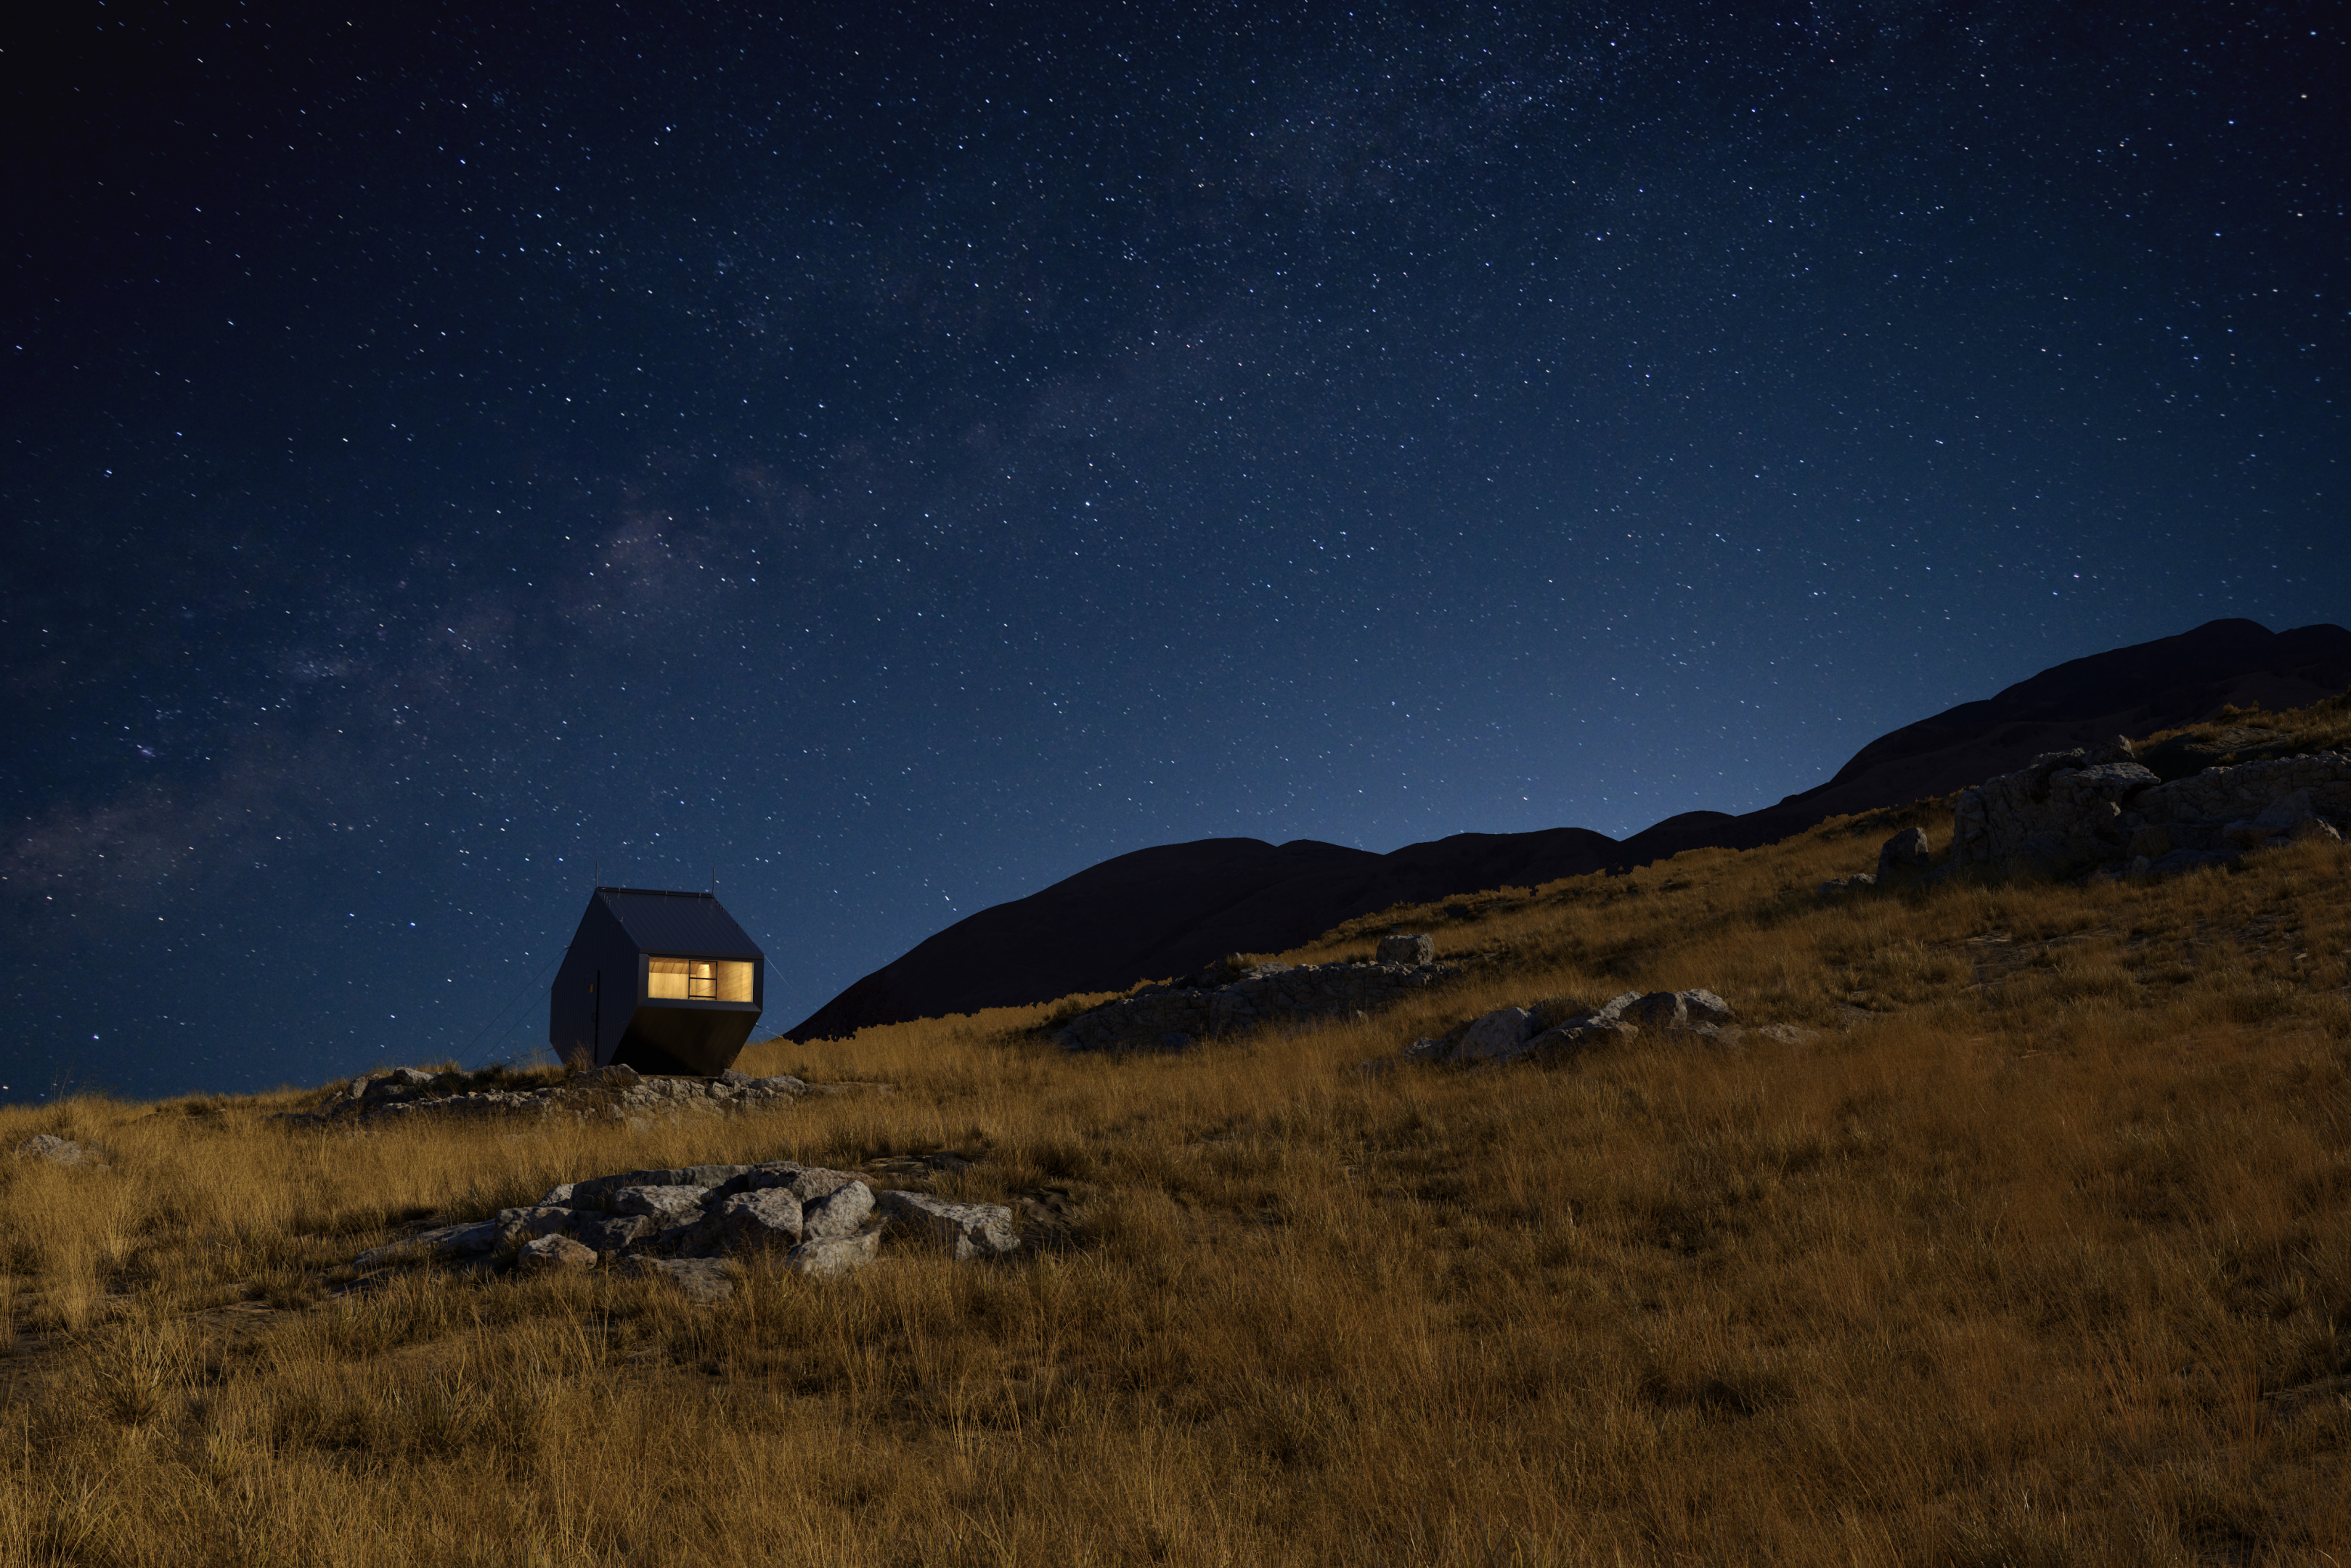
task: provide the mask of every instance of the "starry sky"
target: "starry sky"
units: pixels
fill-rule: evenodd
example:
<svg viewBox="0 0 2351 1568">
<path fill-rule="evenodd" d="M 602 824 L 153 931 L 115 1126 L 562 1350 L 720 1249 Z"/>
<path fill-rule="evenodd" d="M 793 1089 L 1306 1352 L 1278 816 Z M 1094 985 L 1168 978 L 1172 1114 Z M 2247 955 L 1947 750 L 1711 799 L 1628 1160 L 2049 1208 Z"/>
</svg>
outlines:
<svg viewBox="0 0 2351 1568">
<path fill-rule="evenodd" d="M 1581 825 L 1620 835 L 1684 809 L 1749 810 L 1822 780 L 1871 737 L 2076 656 L 2241 614 L 2275 628 L 2347 619 L 2346 16 L 2309 5 L 175 5 L 65 1 L 5 39 L 5 430 L 0 455 L 5 1098 L 249 1090 L 402 1061 L 523 1059 L 546 1034 L 545 988 L 592 883 L 716 888 L 770 956 L 765 1035 L 953 920 L 1135 848 L 1198 837 L 1317 838 L 1382 851 L 1452 832 Z"/>
</svg>

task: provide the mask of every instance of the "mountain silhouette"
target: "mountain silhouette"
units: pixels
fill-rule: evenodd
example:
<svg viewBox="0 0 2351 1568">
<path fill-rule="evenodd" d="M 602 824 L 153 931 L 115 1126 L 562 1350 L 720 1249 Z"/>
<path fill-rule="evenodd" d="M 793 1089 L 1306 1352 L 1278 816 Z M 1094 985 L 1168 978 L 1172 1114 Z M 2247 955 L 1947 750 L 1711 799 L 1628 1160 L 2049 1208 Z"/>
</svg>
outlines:
<svg viewBox="0 0 2351 1568">
<path fill-rule="evenodd" d="M 1622 841 L 1577 827 L 1510 834 L 1463 833 L 1382 854 L 1309 839 L 1276 845 L 1248 838 L 1211 839 L 1144 849 L 1097 864 L 1028 896 L 972 914 L 851 986 L 788 1032 L 795 1041 L 844 1036 L 867 1026 L 1104 991 L 1192 971 L 1226 952 L 1274 952 L 1304 944 L 1341 922 L 1392 905 L 1648 863 L 1696 847 L 1747 848 L 1785 838 L 1828 818 L 1939 795 L 2022 766 L 2044 752 L 2206 720 L 2225 706 L 2296 707 L 2351 687 L 2351 631 L 2329 623 L 2274 632 L 2250 620 L 2215 620 L 2184 633 L 2064 663 L 1996 694 L 1894 730 L 1865 746 L 1825 783 L 1746 815 L 1696 810 L 1662 821 Z"/>
</svg>

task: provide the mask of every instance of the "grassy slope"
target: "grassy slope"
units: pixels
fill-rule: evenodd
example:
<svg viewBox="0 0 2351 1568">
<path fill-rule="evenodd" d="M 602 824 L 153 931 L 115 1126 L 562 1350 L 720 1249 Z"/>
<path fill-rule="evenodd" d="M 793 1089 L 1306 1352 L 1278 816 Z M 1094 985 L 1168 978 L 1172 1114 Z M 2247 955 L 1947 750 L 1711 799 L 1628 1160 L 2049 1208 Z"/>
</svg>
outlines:
<svg viewBox="0 0 2351 1568">
<path fill-rule="evenodd" d="M 1635 874 L 1489 894 L 1359 923 L 1290 957 L 1361 954 L 1389 927 L 1433 930 L 1445 955 L 1483 955 L 1461 986 L 1368 1024 L 1323 1024 L 1144 1060 L 1062 1059 L 1036 1034 L 1047 1007 L 875 1030 L 847 1042 L 755 1047 L 748 1068 L 898 1084 L 749 1119 L 626 1129 L 408 1128 L 364 1137 L 277 1130 L 264 1116 L 303 1097 L 0 1111 L 0 1147 L 42 1130 L 98 1141 L 114 1155 L 103 1171 L 0 1163 L 0 1563 L 1604 1563 L 1675 1561 L 2000 1563 L 2351 1562 L 2351 855 L 2310 845 L 2153 887 L 2002 883 L 1823 901 L 1808 891 L 1913 821 L 1945 838 L 1948 814 L 1928 806 L 1844 821 L 1751 852 L 1699 852 Z M 465 1278 L 423 1268 L 354 1281 L 342 1264 L 405 1220 L 483 1214 L 567 1178 L 631 1166 L 789 1155 L 843 1165 L 945 1147 L 977 1162 L 940 1189 L 1069 1218 L 1068 1247 L 993 1268 L 906 1257 L 830 1284 L 751 1273 L 735 1302 L 705 1312 L 643 1283 Z M 1750 1020 L 1811 1025 L 1820 1043 L 1724 1053 L 1654 1039 L 1548 1071 L 1353 1072 L 1353 1063 L 1501 1003 L 1700 984 Z"/>
</svg>

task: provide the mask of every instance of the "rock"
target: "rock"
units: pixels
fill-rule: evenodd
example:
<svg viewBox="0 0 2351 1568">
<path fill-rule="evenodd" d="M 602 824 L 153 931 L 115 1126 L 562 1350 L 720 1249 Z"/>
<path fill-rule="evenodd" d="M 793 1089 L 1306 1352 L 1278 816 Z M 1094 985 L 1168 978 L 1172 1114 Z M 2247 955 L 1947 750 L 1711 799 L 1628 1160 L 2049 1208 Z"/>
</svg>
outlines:
<svg viewBox="0 0 2351 1568">
<path fill-rule="evenodd" d="M 737 1266 L 723 1259 L 663 1259 L 639 1255 L 624 1260 L 618 1269 L 622 1277 L 663 1279 L 674 1284 L 696 1304 L 716 1305 L 727 1301 L 734 1293 Z"/>
<path fill-rule="evenodd" d="M 730 1067 L 716 1074 L 716 1082 L 726 1086 L 738 1089 L 749 1087 L 758 1081 L 748 1074 Z"/>
<path fill-rule="evenodd" d="M 632 1249 L 656 1230 L 654 1221 L 644 1215 L 611 1217 L 583 1216 L 575 1222 L 569 1232 L 573 1239 L 602 1254 L 616 1254 Z"/>
<path fill-rule="evenodd" d="M 2044 755 L 2027 768 L 1963 791 L 1955 808 L 1953 862 L 2001 867 L 2034 862 L 2062 871 L 2105 864 L 2133 877 L 2169 875 L 2225 862 L 2252 850 L 2307 839 L 2340 841 L 2336 821 L 2351 821 L 2351 757 L 2338 752 L 2281 757 L 2191 772 L 2156 772 L 2103 749 Z M 2167 742 L 2149 756 L 2171 755 L 2176 743 Z M 2145 873 L 2133 869 L 2140 859 L 2149 862 Z"/>
<path fill-rule="evenodd" d="M 574 1183 L 572 1206 L 583 1207 L 606 1207 L 614 1194 L 624 1188 L 670 1186 L 716 1187 L 754 1167 L 738 1166 L 705 1166 L 632 1171 Z"/>
<path fill-rule="evenodd" d="M 1876 885 L 1877 878 L 1873 873 L 1859 873 L 1845 877 L 1830 879 L 1819 884 L 1818 893 L 1827 894 L 1848 891 L 1854 891 Z"/>
<path fill-rule="evenodd" d="M 711 1189 L 700 1186 L 662 1185 L 624 1186 L 610 1194 L 609 1204 L 612 1212 L 622 1215 L 641 1215 L 658 1221 L 674 1221 L 699 1212 Z"/>
<path fill-rule="evenodd" d="M 1693 1021 L 1685 994 L 1674 992 L 1656 992 L 1643 995 L 1617 1009 L 1615 1015 L 1620 1020 L 1659 1030 L 1687 1029 Z"/>
<path fill-rule="evenodd" d="M 1719 996 L 1705 988 L 1692 988 L 1677 993 L 1683 1004 L 1685 1016 L 1692 1025 L 1724 1026 L 1729 1024 L 1733 1017 L 1732 1010 Z"/>
<path fill-rule="evenodd" d="M 752 1087 L 771 1095 L 799 1095 L 809 1092 L 809 1085 L 798 1078 L 789 1075 L 773 1075 L 753 1080 Z"/>
<path fill-rule="evenodd" d="M 507 1249 L 517 1249 L 529 1241 L 549 1236 L 569 1234 L 582 1217 L 580 1212 L 567 1206 L 549 1205 L 500 1211 L 495 1222 L 498 1247 Z"/>
<path fill-rule="evenodd" d="M 875 1201 L 871 1188 L 862 1181 L 852 1180 L 802 1205 L 802 1238 L 804 1242 L 839 1239 L 854 1234 L 872 1211 Z"/>
<path fill-rule="evenodd" d="M 1931 861 L 1929 841 L 1923 829 L 1913 827 L 1894 835 L 1882 844 L 1874 881 L 1879 884 L 1887 884 L 1925 871 Z"/>
<path fill-rule="evenodd" d="M 1384 965 L 1394 964 L 1417 967 L 1433 962 L 1435 956 L 1434 939 L 1426 934 L 1392 935 L 1380 939 L 1376 950 L 1376 962 Z"/>
<path fill-rule="evenodd" d="M 1480 1061 L 1510 1059 L 1519 1054 L 1533 1032 L 1533 1016 L 1527 1009 L 1510 1007 L 1488 1013 L 1473 1022 L 1454 1047 L 1453 1057 L 1461 1061 Z"/>
<path fill-rule="evenodd" d="M 516 1267 L 525 1273 L 544 1273 L 592 1269 L 598 1261 L 598 1253 L 590 1248 L 564 1236 L 549 1235 L 529 1242 L 519 1249 L 516 1256 Z"/>
<path fill-rule="evenodd" d="M 1527 1042 L 1523 1054 L 1529 1057 L 1559 1058 L 1607 1044 L 1625 1042 L 1641 1033 L 1639 1027 L 1615 1019 L 1596 1019 L 1571 1023 L 1539 1033 Z"/>
<path fill-rule="evenodd" d="M 575 1073 L 564 1086 L 572 1089 L 601 1089 L 617 1091 L 638 1086 L 643 1081 L 642 1076 L 633 1067 L 616 1063 Z"/>
<path fill-rule="evenodd" d="M 787 1255 L 784 1266 L 791 1272 L 820 1279 L 835 1278 L 872 1262 L 878 1254 L 879 1231 L 868 1231 L 859 1234 L 822 1238 L 805 1241 Z"/>
<path fill-rule="evenodd" d="M 571 1206 L 575 1187 L 573 1183 L 562 1183 L 551 1188 L 539 1201 L 539 1206 Z"/>
<path fill-rule="evenodd" d="M 99 1163 L 93 1155 L 78 1143 L 50 1134 L 37 1134 L 15 1145 L 11 1152 L 17 1156 L 41 1160 L 53 1164 L 68 1166 Z"/>
<path fill-rule="evenodd" d="M 1818 1032 L 1785 1023 L 1759 1026 L 1749 1032 L 1755 1036 L 1783 1045 L 1801 1046 L 1817 1042 L 1822 1037 Z"/>
<path fill-rule="evenodd" d="M 391 1262 L 431 1258 L 454 1258 L 477 1256 L 489 1252 L 498 1244 L 499 1226 L 493 1220 L 437 1228 L 361 1252 L 353 1260 L 355 1268 L 369 1269 Z"/>
<path fill-rule="evenodd" d="M 1019 1247 L 1010 1209 L 1000 1206 L 956 1204 L 925 1194 L 894 1190 L 877 1195 L 876 1206 L 915 1236 L 945 1249 L 958 1260 L 1010 1253 Z"/>
<path fill-rule="evenodd" d="M 803 1215 L 799 1201 L 786 1188 L 773 1187 L 757 1191 L 738 1193 L 716 1202 L 677 1239 L 674 1249 L 681 1255 L 701 1257 L 787 1250 L 800 1242 L 803 1233 Z"/>
</svg>

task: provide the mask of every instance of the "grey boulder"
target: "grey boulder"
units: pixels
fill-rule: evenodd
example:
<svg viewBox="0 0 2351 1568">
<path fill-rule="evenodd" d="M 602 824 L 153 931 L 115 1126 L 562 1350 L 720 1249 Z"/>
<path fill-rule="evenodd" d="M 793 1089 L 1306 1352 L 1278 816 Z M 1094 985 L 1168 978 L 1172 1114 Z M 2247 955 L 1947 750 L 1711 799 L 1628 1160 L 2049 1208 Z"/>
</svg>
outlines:
<svg viewBox="0 0 2351 1568">
<path fill-rule="evenodd" d="M 805 1241 L 786 1256 L 785 1264 L 787 1270 L 808 1277 L 824 1279 L 838 1277 L 874 1261 L 878 1254 L 879 1231 L 866 1231 L 860 1234 L 822 1238 Z"/>
<path fill-rule="evenodd" d="M 862 1180 L 851 1180 L 802 1203 L 802 1240 L 806 1242 L 840 1239 L 856 1234 L 875 1207 L 872 1189 Z"/>
<path fill-rule="evenodd" d="M 675 1250 L 682 1256 L 702 1257 L 788 1250 L 802 1240 L 803 1220 L 800 1203 L 789 1191 L 779 1187 L 735 1194 L 712 1205 L 698 1220 L 689 1224 L 675 1242 Z"/>
<path fill-rule="evenodd" d="M 562 1235 L 549 1235 L 532 1240 L 519 1249 L 516 1256 L 516 1267 L 525 1273 L 548 1273 L 593 1269 L 598 1260 L 598 1253 L 592 1249 Z"/>
<path fill-rule="evenodd" d="M 955 1203 L 926 1194 L 893 1190 L 879 1194 L 875 1206 L 917 1238 L 938 1246 L 958 1260 L 1000 1255 L 1016 1251 L 1019 1244 L 1010 1209 L 1000 1206 Z"/>
<path fill-rule="evenodd" d="M 1416 966 L 1432 963 L 1435 956 L 1433 937 L 1426 934 L 1393 935 L 1382 938 L 1377 945 L 1375 956 L 1378 963 Z"/>
</svg>

